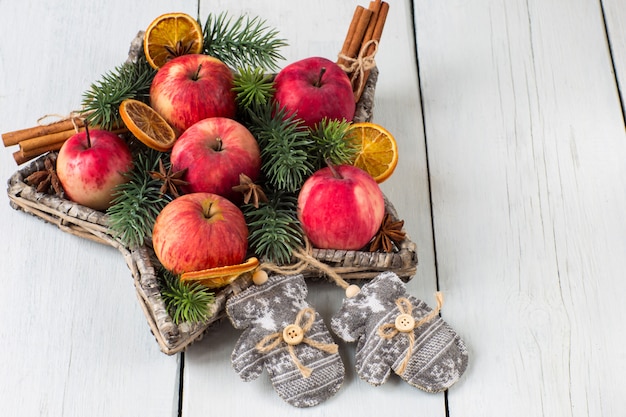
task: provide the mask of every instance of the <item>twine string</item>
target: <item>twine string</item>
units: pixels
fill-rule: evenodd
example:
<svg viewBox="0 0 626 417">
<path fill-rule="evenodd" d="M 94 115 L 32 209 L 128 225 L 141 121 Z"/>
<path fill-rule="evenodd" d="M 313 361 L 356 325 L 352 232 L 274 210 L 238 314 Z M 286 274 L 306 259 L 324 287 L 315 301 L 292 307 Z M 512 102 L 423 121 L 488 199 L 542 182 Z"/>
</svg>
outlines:
<svg viewBox="0 0 626 417">
<path fill-rule="evenodd" d="M 351 74 L 351 81 L 354 86 L 358 82 L 358 87 L 357 91 L 361 91 L 365 82 L 365 72 L 373 69 L 376 65 L 375 56 L 378 50 L 378 42 L 376 39 L 372 39 L 363 44 L 356 58 L 351 57 L 340 53 L 338 57 L 346 61 L 349 65 L 338 64 L 346 73 Z M 371 53 L 367 54 L 368 50 L 373 44 L 373 49 Z"/>
<path fill-rule="evenodd" d="M 414 330 L 434 319 L 439 313 L 443 305 L 443 294 L 440 292 L 436 292 L 435 296 L 437 304 L 435 309 L 431 310 L 431 312 L 416 322 L 410 331 L 403 332 L 398 329 L 394 323 L 387 323 L 380 326 L 377 332 L 378 336 L 384 339 L 389 340 L 393 338 L 400 333 L 406 334 L 409 341 L 409 348 L 403 360 L 396 371 L 397 375 L 402 375 L 404 373 L 409 362 L 412 354 L 415 342 L 415 334 Z M 412 316 L 413 307 L 409 299 L 401 297 L 396 300 L 396 304 L 401 314 L 407 314 Z"/>
<path fill-rule="evenodd" d="M 54 113 L 46 114 L 37 119 L 37 124 L 41 126 L 48 124 L 43 121 L 50 118 L 55 118 L 59 120 L 48 123 L 51 124 L 56 122 L 60 122 L 68 120 L 71 121 L 75 131 L 78 133 L 80 127 L 78 125 L 77 120 L 84 120 L 84 117 L 81 112 L 74 110 L 69 113 L 69 115 L 65 115 Z"/>
<path fill-rule="evenodd" d="M 347 289 L 349 285 L 341 276 L 334 271 L 332 267 L 318 260 L 312 256 L 312 248 L 308 239 L 305 239 L 305 247 L 294 251 L 293 256 L 300 260 L 299 261 L 289 265 L 277 265 L 273 263 L 264 263 L 259 267 L 261 269 L 283 275 L 299 274 L 305 270 L 310 266 L 314 267 L 322 272 L 330 278 L 340 287 L 344 289 Z"/>
<path fill-rule="evenodd" d="M 276 332 L 266 336 L 257 343 L 255 347 L 261 353 L 267 353 L 277 348 L 283 343 L 287 344 L 287 349 L 292 360 L 305 379 L 308 378 L 312 372 L 311 368 L 307 367 L 301 363 L 296 354 L 295 349 L 296 345 L 288 344 L 283 337 L 283 332 Z M 304 308 L 299 311 L 293 324 L 300 327 L 305 335 L 310 329 L 314 323 L 315 319 L 315 309 L 310 308 Z M 338 345 L 319 342 L 311 339 L 305 336 L 300 343 L 304 343 L 312 347 L 323 351 L 327 353 L 333 354 L 338 352 Z"/>
</svg>

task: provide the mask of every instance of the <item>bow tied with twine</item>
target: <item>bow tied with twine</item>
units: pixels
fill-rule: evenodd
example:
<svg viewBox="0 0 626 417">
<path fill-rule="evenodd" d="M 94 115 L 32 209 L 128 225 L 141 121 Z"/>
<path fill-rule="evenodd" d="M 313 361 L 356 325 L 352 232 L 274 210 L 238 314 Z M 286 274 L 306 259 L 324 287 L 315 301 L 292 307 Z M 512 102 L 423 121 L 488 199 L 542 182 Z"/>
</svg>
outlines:
<svg viewBox="0 0 626 417">
<path fill-rule="evenodd" d="M 351 57 L 344 54 L 339 54 L 338 57 L 346 61 L 349 65 L 338 64 L 346 73 L 351 74 L 351 82 L 353 86 L 358 85 L 358 89 L 354 89 L 357 91 L 361 91 L 365 82 L 365 73 L 376 66 L 376 62 L 374 58 L 378 49 L 378 40 L 373 39 L 363 44 L 356 58 Z M 373 47 L 371 52 L 369 51 L 371 46 Z"/>
<path fill-rule="evenodd" d="M 296 354 L 295 348 L 298 344 L 303 343 L 330 354 L 338 353 L 338 345 L 318 342 L 305 336 L 314 324 L 315 318 L 315 309 L 310 308 L 304 308 L 299 311 L 293 324 L 285 327 L 283 331 L 270 334 L 261 339 L 256 345 L 256 349 L 261 353 L 267 353 L 285 343 L 290 356 L 296 366 L 300 371 L 303 377 L 307 378 L 311 375 L 312 370 L 301 363 Z M 296 333 L 294 337 L 293 330 Z"/>
<path fill-rule="evenodd" d="M 37 123 L 39 126 L 43 126 L 57 122 L 62 122 L 69 121 L 72 125 L 76 133 L 79 133 L 79 128 L 85 126 L 86 113 L 78 111 L 70 111 L 69 115 L 55 114 L 47 114 L 42 116 L 37 119 Z M 57 119 L 56 121 L 45 123 L 46 119 Z"/>
<path fill-rule="evenodd" d="M 409 341 L 409 347 L 404 359 L 396 371 L 397 375 L 402 375 L 406 369 L 411 357 L 415 342 L 415 334 L 414 330 L 419 327 L 435 318 L 438 314 L 443 304 L 443 294 L 440 292 L 436 292 L 435 296 L 438 305 L 431 312 L 416 322 L 412 317 L 413 306 L 408 298 L 401 297 L 396 300 L 396 305 L 401 313 L 394 323 L 388 323 L 381 325 L 378 329 L 377 333 L 381 338 L 389 340 L 394 338 L 397 334 L 405 334 Z"/>
</svg>

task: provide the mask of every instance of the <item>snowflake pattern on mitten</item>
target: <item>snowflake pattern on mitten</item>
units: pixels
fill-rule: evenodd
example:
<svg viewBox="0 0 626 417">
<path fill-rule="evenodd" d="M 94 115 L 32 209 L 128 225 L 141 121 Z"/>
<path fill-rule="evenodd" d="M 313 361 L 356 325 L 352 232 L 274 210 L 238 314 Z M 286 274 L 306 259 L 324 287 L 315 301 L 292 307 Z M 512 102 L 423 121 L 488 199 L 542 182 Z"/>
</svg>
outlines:
<svg viewBox="0 0 626 417">
<path fill-rule="evenodd" d="M 375 386 L 383 384 L 388 378 L 392 370 L 411 385 L 429 392 L 439 392 L 451 387 L 461 376 L 468 366 L 468 353 L 465 344 L 455 331 L 422 301 L 406 293 L 406 286 L 394 272 L 384 272 L 362 287 L 360 292 L 354 297 L 344 299 L 342 307 L 331 319 L 331 328 L 340 338 L 347 342 L 358 341 L 356 349 L 356 370 L 360 378 Z"/>
<path fill-rule="evenodd" d="M 235 328 L 244 330 L 237 342 L 231 356 L 233 368 L 245 382 L 258 378 L 265 368 L 278 395 L 291 405 L 298 407 L 310 407 L 318 404 L 334 395 L 342 385 L 345 373 L 345 369 L 331 334 L 318 313 L 305 301 L 308 291 L 302 275 L 284 276 L 271 276 L 263 285 L 252 285 L 244 291 L 231 297 L 226 304 L 226 311 L 231 322 Z"/>
</svg>

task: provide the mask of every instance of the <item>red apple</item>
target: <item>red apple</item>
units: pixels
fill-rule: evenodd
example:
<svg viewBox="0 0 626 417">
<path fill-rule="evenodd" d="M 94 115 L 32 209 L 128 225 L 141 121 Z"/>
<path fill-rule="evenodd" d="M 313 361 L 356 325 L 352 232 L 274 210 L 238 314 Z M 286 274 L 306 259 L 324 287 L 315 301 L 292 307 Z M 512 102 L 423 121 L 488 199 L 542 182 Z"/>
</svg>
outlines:
<svg viewBox="0 0 626 417">
<path fill-rule="evenodd" d="M 298 197 L 298 217 L 306 235 L 314 247 L 331 249 L 356 250 L 363 248 L 374 236 L 382 223 L 385 211 L 383 194 L 378 185 L 368 173 L 357 167 L 349 165 L 340 165 L 333 167 L 327 167 L 317 171 L 304 182 Z"/>
<path fill-rule="evenodd" d="M 256 140 L 247 128 L 234 120 L 226 118 L 209 118 L 201 121 L 188 128 L 179 138 L 172 149 L 171 156 L 171 162 L 174 171 L 187 170 L 184 178 L 189 184 L 181 188 L 185 192 L 207 192 L 217 194 L 237 202 L 240 195 L 231 189 L 240 183 L 240 173 L 245 174 L 254 181 L 259 177 L 261 165 L 260 149 Z"/>
<path fill-rule="evenodd" d="M 234 118 L 236 111 L 235 94 L 233 90 L 233 76 L 231 70 L 221 61 L 211 56 L 200 54 L 187 54 L 175 58 L 165 64 L 159 69 L 152 82 L 150 90 L 150 99 L 151 107 L 157 111 L 179 134 L 198 121 L 210 117 L 223 117 Z"/>
<path fill-rule="evenodd" d="M 166 205 L 157 217 L 153 229 L 152 241 L 156 256 L 164 267 L 176 274 L 238 264 L 244 261 L 248 246 L 248 231 L 244 217 L 240 209 L 225 198 L 211 193 L 191 193 L 177 198 Z"/>
<path fill-rule="evenodd" d="M 287 66 L 278 73 L 274 81 L 275 93 L 274 97 L 278 104 L 286 110 L 286 115 L 289 116 L 295 113 L 307 126 L 312 127 L 324 118 L 340 120 L 352 121 L 356 107 L 352 88 L 350 80 L 346 73 L 335 63 L 322 57 L 311 57 L 293 63 Z"/>
<path fill-rule="evenodd" d="M 98 210 L 105 210 L 110 206 L 114 188 L 118 185 L 128 181 L 126 174 L 133 166 L 131 153 L 125 141 L 117 135 L 111 132 L 103 130 L 90 130 L 83 132 L 77 133 L 64 142 L 59 152 L 56 165 L 57 174 L 67 197 L 71 200 L 82 205 Z"/>
</svg>

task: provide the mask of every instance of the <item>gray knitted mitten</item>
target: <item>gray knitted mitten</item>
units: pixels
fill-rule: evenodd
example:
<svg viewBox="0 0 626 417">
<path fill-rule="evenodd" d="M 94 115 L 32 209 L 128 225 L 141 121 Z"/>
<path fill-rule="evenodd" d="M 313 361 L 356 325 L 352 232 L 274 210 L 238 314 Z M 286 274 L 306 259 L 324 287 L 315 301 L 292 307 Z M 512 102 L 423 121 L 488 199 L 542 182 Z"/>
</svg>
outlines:
<svg viewBox="0 0 626 417">
<path fill-rule="evenodd" d="M 468 354 L 465 344 L 447 323 L 422 301 L 406 293 L 406 286 L 395 273 L 384 272 L 363 286 L 356 296 L 344 300 L 342 307 L 331 319 L 331 328 L 340 338 L 347 342 L 359 341 L 356 348 L 356 369 L 359 376 L 369 383 L 377 386 L 384 383 L 388 378 L 392 369 L 403 379 L 410 384 L 428 392 L 438 392 L 447 389 L 459 379 L 468 365 Z"/>
<path fill-rule="evenodd" d="M 337 346 L 322 319 L 305 300 L 307 293 L 307 287 L 302 275 L 293 276 L 272 276 L 262 285 L 252 285 L 244 291 L 230 298 L 226 305 L 226 311 L 234 328 L 245 329 L 238 340 L 231 357 L 233 367 L 244 381 L 249 381 L 257 378 L 265 368 L 278 395 L 291 405 L 298 407 L 309 407 L 319 404 L 337 392 L 344 381 L 345 369 L 337 350 Z"/>
</svg>

